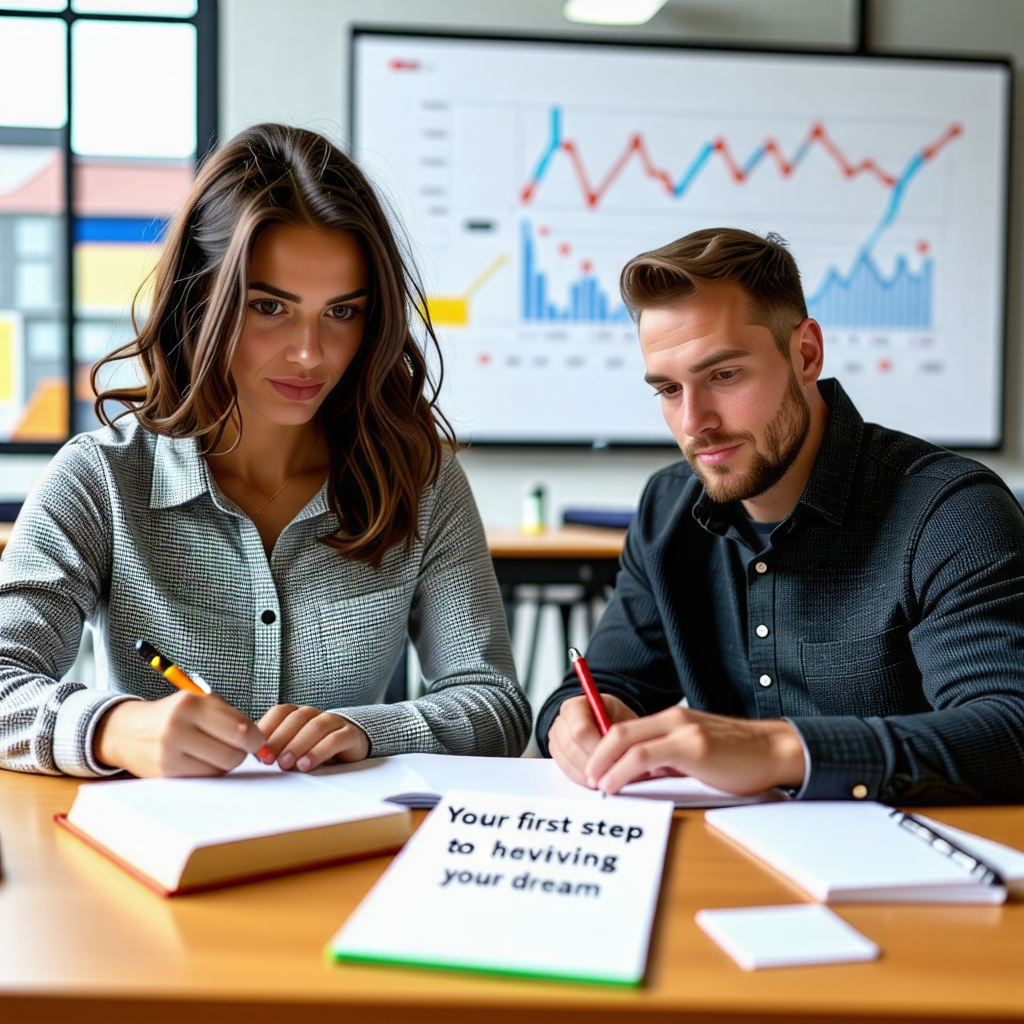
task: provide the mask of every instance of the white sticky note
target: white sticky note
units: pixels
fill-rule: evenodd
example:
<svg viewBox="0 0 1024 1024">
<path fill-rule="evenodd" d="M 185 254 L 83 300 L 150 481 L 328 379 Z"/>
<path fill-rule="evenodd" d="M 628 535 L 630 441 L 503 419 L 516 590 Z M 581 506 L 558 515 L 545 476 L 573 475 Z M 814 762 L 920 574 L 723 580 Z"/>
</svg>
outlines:
<svg viewBox="0 0 1024 1024">
<path fill-rule="evenodd" d="M 819 903 L 778 906 L 701 910 L 696 915 L 696 923 L 744 970 L 778 967 L 865 961 L 876 959 L 880 954 L 880 949 L 831 910 Z"/>
</svg>

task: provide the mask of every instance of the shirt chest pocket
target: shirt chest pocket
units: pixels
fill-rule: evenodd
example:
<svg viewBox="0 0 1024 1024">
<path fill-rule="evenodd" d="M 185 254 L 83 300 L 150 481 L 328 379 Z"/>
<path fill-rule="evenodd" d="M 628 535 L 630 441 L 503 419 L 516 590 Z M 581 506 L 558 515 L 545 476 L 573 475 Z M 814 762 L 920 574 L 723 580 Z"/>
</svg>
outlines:
<svg viewBox="0 0 1024 1024">
<path fill-rule="evenodd" d="M 293 655 L 284 661 L 282 700 L 313 704 L 325 708 L 377 702 L 382 696 L 406 638 L 412 589 L 401 585 L 346 598 L 317 601 L 316 615 L 296 623 L 297 635 L 286 638 L 286 647 Z M 316 680 L 317 700 L 298 699 L 293 687 L 308 689 L 311 680 Z"/>
<path fill-rule="evenodd" d="M 854 715 L 862 717 L 913 713 L 930 709 L 921 689 L 921 676 L 910 645 L 909 630 L 904 627 L 895 627 L 872 635 L 819 643 L 802 642 L 800 646 L 801 669 L 808 694 L 820 713 L 826 715 Z"/>
</svg>

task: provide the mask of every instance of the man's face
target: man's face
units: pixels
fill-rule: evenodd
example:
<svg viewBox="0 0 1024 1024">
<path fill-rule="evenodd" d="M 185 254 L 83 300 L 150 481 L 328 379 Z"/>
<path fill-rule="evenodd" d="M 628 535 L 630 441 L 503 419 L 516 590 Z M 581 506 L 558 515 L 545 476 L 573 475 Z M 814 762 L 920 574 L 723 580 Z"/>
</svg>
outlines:
<svg viewBox="0 0 1024 1024">
<path fill-rule="evenodd" d="M 756 498 L 778 483 L 795 461 L 810 431 L 811 418 L 808 403 L 792 362 L 782 356 L 768 328 L 750 322 L 748 297 L 738 284 L 717 282 L 702 285 L 699 292 L 670 306 L 642 311 L 638 334 L 647 371 L 646 378 L 659 395 L 663 414 L 681 449 L 714 501 L 722 503 Z"/>
</svg>

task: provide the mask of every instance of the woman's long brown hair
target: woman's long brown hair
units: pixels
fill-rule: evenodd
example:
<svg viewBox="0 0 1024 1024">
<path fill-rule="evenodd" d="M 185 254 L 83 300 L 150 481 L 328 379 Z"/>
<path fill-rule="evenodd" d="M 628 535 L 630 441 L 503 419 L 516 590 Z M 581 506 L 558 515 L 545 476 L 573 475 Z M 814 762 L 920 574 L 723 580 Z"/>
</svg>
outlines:
<svg viewBox="0 0 1024 1024">
<path fill-rule="evenodd" d="M 342 526 L 327 542 L 348 557 L 377 564 L 394 543 L 411 544 L 418 534 L 418 511 L 422 492 L 438 475 L 444 444 L 454 444 L 453 432 L 435 404 L 441 378 L 440 353 L 421 289 L 369 182 L 354 163 L 320 134 L 278 124 L 259 124 L 244 131 L 216 151 L 201 168 L 182 210 L 170 225 L 156 270 L 151 310 L 140 330 L 133 311 L 134 340 L 102 358 L 92 371 L 98 417 L 107 424 L 131 412 L 148 430 L 171 437 L 199 437 L 205 454 L 216 448 L 230 420 L 242 426 L 230 366 L 245 317 L 250 257 L 259 234 L 268 224 L 283 223 L 347 231 L 359 240 L 369 272 L 369 294 L 363 340 L 355 359 L 319 411 L 331 452 L 328 499 Z M 132 358 L 141 364 L 145 382 L 142 387 L 97 389 L 97 375 L 103 366 Z M 422 325 L 425 344 L 434 348 L 438 369 L 436 382 L 429 375 L 423 348 L 412 335 L 409 318 L 414 314 Z M 105 412 L 106 401 L 118 401 L 127 408 L 112 419 Z"/>
</svg>

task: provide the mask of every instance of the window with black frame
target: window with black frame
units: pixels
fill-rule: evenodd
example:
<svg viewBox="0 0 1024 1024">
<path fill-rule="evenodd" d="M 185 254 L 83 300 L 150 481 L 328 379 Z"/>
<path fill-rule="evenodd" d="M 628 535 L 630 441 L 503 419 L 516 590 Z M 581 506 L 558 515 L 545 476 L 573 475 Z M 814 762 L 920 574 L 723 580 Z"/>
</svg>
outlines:
<svg viewBox="0 0 1024 1024">
<path fill-rule="evenodd" d="M 146 315 L 146 278 L 156 259 L 169 218 L 187 191 L 198 159 L 214 144 L 216 133 L 216 0 L 0 0 L 0 451 L 51 451 L 71 434 L 97 426 L 89 371 L 102 355 L 131 337 L 131 306 L 138 292 L 137 312 Z"/>
</svg>

